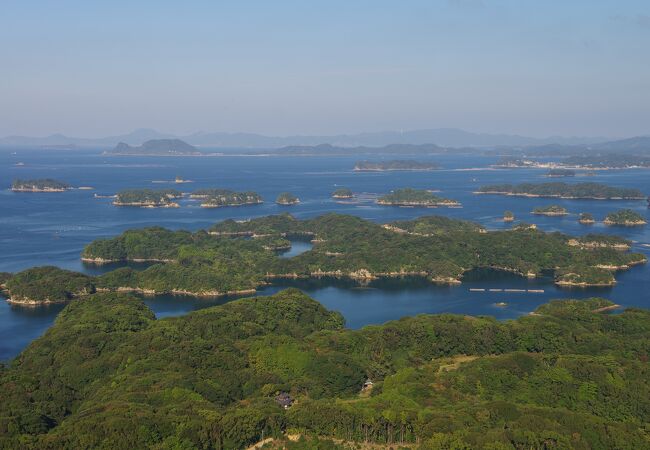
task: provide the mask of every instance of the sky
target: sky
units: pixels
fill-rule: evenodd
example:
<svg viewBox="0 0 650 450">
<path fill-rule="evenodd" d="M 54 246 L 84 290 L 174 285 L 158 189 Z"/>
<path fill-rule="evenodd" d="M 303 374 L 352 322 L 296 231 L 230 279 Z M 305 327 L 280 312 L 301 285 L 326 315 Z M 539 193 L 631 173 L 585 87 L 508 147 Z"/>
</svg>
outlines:
<svg viewBox="0 0 650 450">
<path fill-rule="evenodd" d="M 15 135 L 38 136 L 59 133 L 87 138 L 125 133 L 142 126 L 180 135 L 200 131 L 253 132 L 270 135 L 329 134 L 453 127 L 479 132 L 519 134 L 540 137 L 557 135 L 621 137 L 650 134 L 650 0 L 459 0 L 195 1 L 136 1 L 2 0 L 0 15 L 0 136 Z"/>
</svg>

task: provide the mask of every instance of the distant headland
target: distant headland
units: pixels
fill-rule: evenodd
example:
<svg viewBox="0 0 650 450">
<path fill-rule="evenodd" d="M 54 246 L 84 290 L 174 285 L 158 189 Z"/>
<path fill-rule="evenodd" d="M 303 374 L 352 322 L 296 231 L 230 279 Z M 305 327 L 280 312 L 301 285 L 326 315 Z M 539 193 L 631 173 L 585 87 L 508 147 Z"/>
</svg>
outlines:
<svg viewBox="0 0 650 450">
<path fill-rule="evenodd" d="M 141 146 L 132 146 L 122 142 L 117 145 L 114 149 L 104 152 L 105 155 L 119 155 L 142 156 L 197 156 L 204 155 L 197 148 L 179 139 L 157 139 L 145 141 Z"/>
<path fill-rule="evenodd" d="M 483 186 L 474 194 L 493 194 L 514 196 L 537 197 L 546 197 L 568 199 L 622 200 L 643 200 L 647 198 L 639 189 L 613 187 L 597 183 L 585 183 L 571 184 L 555 182 L 553 183 L 547 183 L 535 184 L 527 183 L 516 185 L 507 184 Z"/>
</svg>

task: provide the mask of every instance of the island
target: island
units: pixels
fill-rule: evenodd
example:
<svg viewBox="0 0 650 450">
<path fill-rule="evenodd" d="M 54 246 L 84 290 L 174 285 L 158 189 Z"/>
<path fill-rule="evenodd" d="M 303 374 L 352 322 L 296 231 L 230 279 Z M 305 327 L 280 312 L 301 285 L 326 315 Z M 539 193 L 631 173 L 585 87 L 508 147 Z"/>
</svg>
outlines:
<svg viewBox="0 0 650 450">
<path fill-rule="evenodd" d="M 179 208 L 179 203 L 172 201 L 182 197 L 182 193 L 174 189 L 163 189 L 159 190 L 143 189 L 132 189 L 120 191 L 116 195 L 112 205 L 123 207 L 122 206 L 150 208 Z"/>
<path fill-rule="evenodd" d="M 574 170 L 568 169 L 556 168 L 548 171 L 546 174 L 547 177 L 555 178 L 560 177 L 573 177 L 577 174 Z"/>
<path fill-rule="evenodd" d="M 591 213 L 580 213 L 579 218 L 579 223 L 587 225 L 590 225 L 595 223 L 595 219 Z"/>
<path fill-rule="evenodd" d="M 416 207 L 457 207 L 461 205 L 458 201 L 440 197 L 427 190 L 423 190 L 408 188 L 404 188 L 395 190 L 388 194 L 382 196 L 377 199 L 377 204 L 391 206 Z"/>
<path fill-rule="evenodd" d="M 263 199 L 258 193 L 250 191 L 238 192 L 226 189 L 214 189 L 202 189 L 196 190 L 190 194 L 190 198 L 203 200 L 200 205 L 202 208 L 213 208 L 235 206 L 241 206 L 254 205 L 263 203 Z"/>
<path fill-rule="evenodd" d="M 355 196 L 354 195 L 352 190 L 347 188 L 337 188 L 332 194 L 332 198 L 337 199 L 351 199 Z"/>
<path fill-rule="evenodd" d="M 191 183 L 194 181 L 185 179 L 180 176 L 176 176 L 174 182 L 177 184 Z"/>
<path fill-rule="evenodd" d="M 556 205 L 551 205 L 546 207 L 538 207 L 533 210 L 532 214 L 536 215 L 553 216 L 565 216 L 569 214 L 566 208 Z"/>
<path fill-rule="evenodd" d="M 141 146 L 131 146 L 125 143 L 121 142 L 113 149 L 102 154 L 106 155 L 146 156 L 200 156 L 204 155 L 195 147 L 179 139 L 155 139 L 144 142 Z"/>
<path fill-rule="evenodd" d="M 287 192 L 282 192 L 284 193 L 279 194 L 277 198 L 276 199 L 276 203 L 280 205 L 287 206 L 295 205 L 300 203 L 300 202 L 299 198 L 291 193 Z"/>
<path fill-rule="evenodd" d="M 64 182 L 48 178 L 43 179 L 17 179 L 13 181 L 11 188 L 12 191 L 17 192 L 44 192 L 48 193 L 59 192 L 64 192 L 72 188 L 70 185 Z"/>
<path fill-rule="evenodd" d="M 376 162 L 370 161 L 360 161 L 355 164 L 354 169 L 356 172 L 367 171 L 375 172 L 382 171 L 428 171 L 436 169 L 440 167 L 435 163 L 421 162 L 410 160 L 391 160 L 389 161 L 380 161 Z"/>
<path fill-rule="evenodd" d="M 503 215 L 503 221 L 506 222 L 512 222 L 515 220 L 515 216 L 513 212 L 511 211 L 505 211 Z"/>
<path fill-rule="evenodd" d="M 576 238 L 558 233 L 543 233 L 523 223 L 511 230 L 489 231 L 474 223 L 436 216 L 427 216 L 411 220 L 378 224 L 352 216 L 331 214 L 301 221 L 286 213 L 243 221 L 225 220 L 208 229 L 195 232 L 166 230 L 159 227 L 130 230 L 115 238 L 94 241 L 85 248 L 82 255 L 83 261 L 103 263 L 110 262 L 149 261 L 155 263 L 142 271 L 124 267 L 93 278 L 97 289 L 131 291 L 152 294 L 178 293 L 201 296 L 212 296 L 247 293 L 284 279 L 342 278 L 364 284 L 383 278 L 419 277 L 440 284 L 457 284 L 462 282 L 464 274 L 475 269 L 493 269 L 506 271 L 529 277 L 565 273 L 585 274 L 581 282 L 588 283 L 595 270 L 613 286 L 616 272 L 647 261 L 643 254 L 623 252 L 613 248 L 571 244 Z M 314 244 L 310 250 L 290 258 L 280 258 L 273 250 L 291 245 L 287 240 L 295 237 L 311 239 Z"/>
<path fill-rule="evenodd" d="M 559 182 L 537 184 L 527 183 L 516 185 L 509 184 L 491 185 L 481 187 L 475 194 L 493 194 L 514 196 L 535 197 L 546 197 L 568 199 L 624 200 L 645 200 L 646 196 L 638 189 L 614 187 L 598 183 L 584 183 L 570 184 Z"/>
<path fill-rule="evenodd" d="M 638 213 L 630 209 L 623 209 L 618 211 L 610 213 L 605 217 L 604 224 L 612 226 L 639 226 L 646 225 L 647 223 L 646 219 Z"/>
</svg>

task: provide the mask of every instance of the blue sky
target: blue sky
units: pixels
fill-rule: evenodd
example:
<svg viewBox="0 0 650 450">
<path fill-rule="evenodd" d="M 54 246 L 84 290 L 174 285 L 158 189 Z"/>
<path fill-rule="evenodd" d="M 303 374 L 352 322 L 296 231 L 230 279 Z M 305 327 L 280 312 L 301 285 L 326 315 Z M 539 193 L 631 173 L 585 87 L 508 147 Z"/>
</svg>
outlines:
<svg viewBox="0 0 650 450">
<path fill-rule="evenodd" d="M 57 132 L 86 137 L 127 132 L 143 126 L 176 133 L 203 131 L 247 131 L 274 135 L 348 133 L 383 130 L 457 127 L 475 131 L 514 133 L 536 136 L 561 135 L 623 136 L 650 134 L 650 3 L 646 0 L 576 0 L 304 1 L 57 1 L 3 0 L 0 15 L 0 134 L 44 135 Z"/>
</svg>

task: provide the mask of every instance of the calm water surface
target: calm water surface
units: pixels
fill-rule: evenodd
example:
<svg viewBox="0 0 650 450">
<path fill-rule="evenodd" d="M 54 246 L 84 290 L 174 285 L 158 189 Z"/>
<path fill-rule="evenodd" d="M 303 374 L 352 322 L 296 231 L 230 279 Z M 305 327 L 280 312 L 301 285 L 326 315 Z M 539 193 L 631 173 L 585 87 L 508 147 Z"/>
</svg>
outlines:
<svg viewBox="0 0 650 450">
<path fill-rule="evenodd" d="M 641 245 L 650 243 L 650 227 L 612 228 L 601 225 L 584 226 L 577 223 L 577 213 L 590 212 L 599 220 L 616 208 L 631 208 L 649 218 L 646 202 L 537 199 L 473 195 L 472 191 L 486 183 L 548 182 L 543 170 L 525 169 L 495 170 L 486 168 L 498 158 L 460 155 L 420 157 L 416 159 L 438 162 L 443 169 L 431 172 L 355 173 L 351 170 L 357 157 L 243 157 L 231 156 L 202 158 L 148 157 L 107 157 L 97 151 L 23 150 L 1 151 L 0 156 L 0 256 L 0 270 L 13 272 L 37 265 L 53 265 L 92 274 L 107 270 L 81 264 L 79 255 L 84 245 L 95 239 L 114 236 L 127 229 L 155 225 L 176 229 L 199 230 L 227 218 L 244 219 L 288 211 L 302 219 L 330 212 L 352 214 L 381 223 L 433 214 L 477 221 L 490 229 L 509 228 L 501 220 L 504 209 L 513 211 L 518 220 L 535 223 L 543 230 L 579 234 L 594 232 L 618 234 L 636 242 L 633 250 L 647 253 L 650 249 Z M 510 275 L 487 273 L 470 274 L 462 286 L 440 287 L 418 280 L 377 282 L 362 288 L 351 283 L 336 281 L 305 282 L 296 285 L 328 307 L 342 312 L 349 326 L 354 328 L 416 314 L 444 312 L 492 315 L 500 319 L 514 318 L 527 313 L 552 298 L 580 298 L 601 295 L 625 306 L 650 307 L 650 269 L 647 265 L 619 274 L 617 287 L 600 289 L 559 289 L 548 279 L 527 280 Z M 112 207 L 109 199 L 95 199 L 92 194 L 112 194 L 124 188 L 158 188 L 171 187 L 186 191 L 207 187 L 258 191 L 266 200 L 265 204 L 247 207 L 201 209 L 196 201 L 183 200 L 179 209 L 140 209 Z M 62 307 L 24 308 L 0 302 L 0 360 L 10 359 L 49 327 Z M 441 190 L 441 195 L 459 200 L 464 206 L 459 209 L 431 209 L 380 207 L 372 202 L 374 196 L 401 187 Z M 650 172 L 642 170 L 600 171 L 595 176 L 562 179 L 568 183 L 590 181 L 640 189 L 650 194 Z M 171 316 L 226 302 L 231 299 L 209 300 L 175 296 L 160 296 L 144 299 L 159 317 Z M 76 186 L 93 186 L 94 191 L 75 190 L 59 194 L 13 193 L 7 189 L 14 178 L 46 178 L 60 179 Z M 532 216 L 532 208 L 551 204 L 563 205 L 573 214 L 562 218 Z M 336 203 L 328 195 L 339 186 L 348 187 L 366 199 L 356 203 Z M 300 196 L 301 204 L 291 207 L 277 206 L 272 200 L 283 190 Z M 544 293 L 469 292 L 470 288 L 544 289 Z M 308 243 L 298 241 L 282 257 L 289 257 L 311 248 Z M 178 185 L 171 182 L 178 175 L 194 182 Z M 286 286 L 273 286 L 259 292 L 263 294 L 276 292 Z"/>
</svg>

